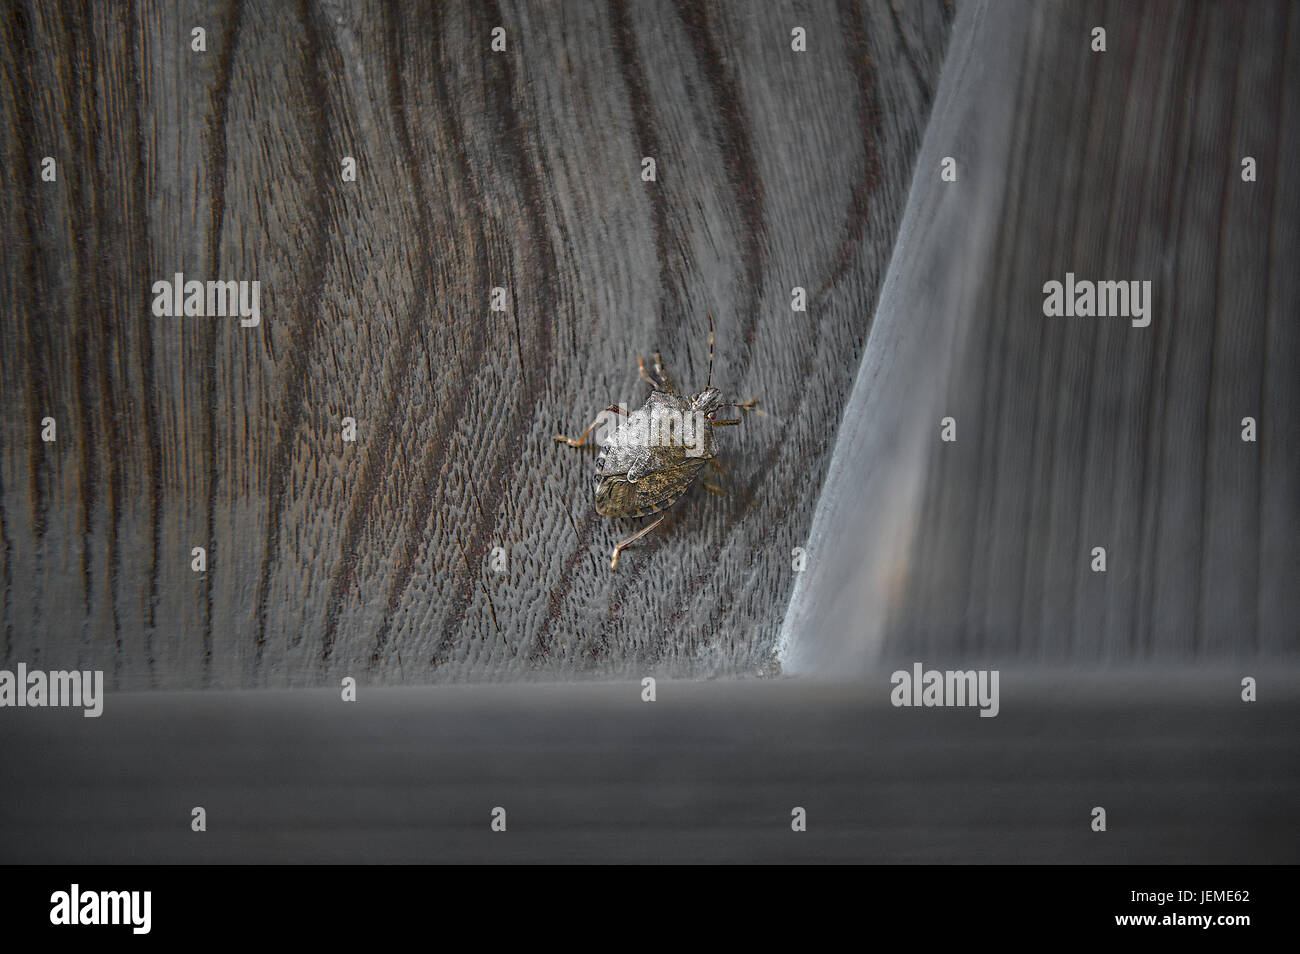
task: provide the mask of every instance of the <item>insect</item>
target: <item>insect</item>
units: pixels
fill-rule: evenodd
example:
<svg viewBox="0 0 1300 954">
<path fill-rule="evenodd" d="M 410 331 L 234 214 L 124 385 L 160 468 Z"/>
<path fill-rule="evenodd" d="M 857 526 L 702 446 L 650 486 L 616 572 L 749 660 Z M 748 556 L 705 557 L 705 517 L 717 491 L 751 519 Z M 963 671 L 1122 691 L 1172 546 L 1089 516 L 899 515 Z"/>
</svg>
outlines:
<svg viewBox="0 0 1300 954">
<path fill-rule="evenodd" d="M 706 388 L 688 397 L 677 392 L 658 353 L 653 354 L 650 371 L 638 356 L 639 376 L 652 386 L 645 405 L 630 415 L 602 445 L 596 460 L 595 507 L 598 514 L 608 517 L 640 517 L 661 513 L 657 519 L 615 546 L 610 563 L 611 572 L 617 569 L 621 552 L 664 522 L 665 512 L 686 492 L 708 463 L 717 467 L 713 428 L 741 424 L 741 419 L 717 419 L 716 414 L 725 407 L 759 412 L 757 398 L 741 403 L 725 402 L 720 391 L 711 385 L 714 345 L 713 319 L 709 312 L 709 367 Z M 610 406 L 576 439 L 557 434 L 555 440 L 580 449 L 607 412 L 626 414 L 620 407 Z M 720 489 L 703 482 L 710 492 L 723 493 Z"/>
</svg>

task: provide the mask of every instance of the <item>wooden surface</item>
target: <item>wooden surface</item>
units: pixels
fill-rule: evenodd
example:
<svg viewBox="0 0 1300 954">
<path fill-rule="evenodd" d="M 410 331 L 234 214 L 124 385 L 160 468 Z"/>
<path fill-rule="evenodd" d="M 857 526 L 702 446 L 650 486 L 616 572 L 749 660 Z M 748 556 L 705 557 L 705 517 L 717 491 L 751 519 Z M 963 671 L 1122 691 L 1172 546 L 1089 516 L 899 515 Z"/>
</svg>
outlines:
<svg viewBox="0 0 1300 954">
<path fill-rule="evenodd" d="M 1265 661 L 1300 657 L 1300 205 L 1300 179 L 1293 160 L 1300 137 L 1300 9 L 1293 3 L 1007 3 L 960 7 L 894 257 L 810 537 L 810 565 L 794 593 L 783 636 L 786 670 L 843 674 L 897 661 L 1116 664 L 1150 661 L 1250 660 L 1244 676 Z M 1123 318 L 1045 318 L 1043 284 L 1071 273 L 1084 280 L 1151 280 L 1154 306 L 1150 327 L 1136 328 Z M 941 157 L 957 158 L 958 181 L 940 182 Z M 1093 547 L 1106 548 L 1107 572 L 1092 572 Z M 1246 416 L 1258 421 L 1257 443 L 1240 439 Z M 941 418 L 955 418 L 956 442 L 941 441 Z M 1105 53 L 1090 49 L 1095 26 L 1107 29 Z M 1256 159 L 1257 180 L 1242 181 L 1242 158 Z"/>
<path fill-rule="evenodd" d="M 68 711 L 6 710 L 0 732 L 0 860 L 49 862 L 515 860 L 1293 862 L 1297 859 L 1296 626 L 1300 613 L 1296 232 L 1299 15 L 1294 4 L 960 3 L 908 4 L 443 6 L 136 3 L 9 4 L 0 16 L 3 266 L 0 270 L 0 559 L 4 666 L 107 668 L 110 688 L 333 685 L 310 692 L 113 692 L 99 720 Z M 611 402 L 640 403 L 634 356 L 660 349 L 683 384 L 702 382 L 707 309 L 718 319 L 717 384 L 771 412 L 727 433 L 730 497 L 694 493 L 672 527 L 606 570 L 610 545 L 636 526 L 592 514 L 592 457 L 553 444 Z M 891 656 L 937 668 L 1007 658 L 999 716 L 888 704 Z M 1155 282 L 1153 326 L 1043 318 L 1041 285 L 1065 273 Z M 262 325 L 151 316 L 149 286 L 175 274 L 263 282 Z M 828 671 L 839 679 L 660 681 L 655 704 L 642 703 L 639 676 L 772 673 L 778 646 L 787 672 Z M 369 688 L 364 683 L 574 678 L 625 675 L 596 684 Z M 1181 664 L 1081 676 L 1078 663 L 1141 663 L 1152 657 Z M 490 835 L 487 811 L 509 805 L 510 835 Z M 1086 569 L 1093 540 L 1109 547 L 1105 577 Z M 356 705 L 339 701 L 341 674 L 363 682 Z M 210 832 L 192 838 L 189 811 L 208 807 Z M 188 52 L 193 24 L 208 25 L 208 53 Z M 1240 676 L 1259 677 L 1258 703 L 1240 702 Z M 41 156 L 60 158 L 58 183 L 39 181 Z M 789 52 L 792 25 L 808 27 L 809 53 Z M 339 181 L 340 156 L 359 158 L 359 182 Z M 1259 159 L 1259 181 L 1240 183 L 1240 155 Z M 809 831 L 789 832 L 791 805 L 808 807 Z M 940 416 L 957 418 L 957 444 L 938 442 Z M 1237 439 L 1245 415 L 1261 421 L 1257 445 Z M 810 291 L 807 315 L 789 311 L 792 285 Z M 509 52 L 489 53 L 490 28 L 506 26 Z M 1108 27 L 1107 53 L 1087 49 L 1091 26 Z M 505 315 L 488 311 L 490 287 L 509 289 Z M 958 182 L 939 182 L 939 159 L 958 158 Z M 807 546 L 809 567 L 794 582 L 792 547 Z M 1104 837 L 1087 824 L 1096 804 L 1110 812 Z M 211 551 L 206 574 L 189 569 L 194 545 Z M 638 179 L 645 154 L 658 159 L 658 183 Z M 508 572 L 490 571 L 492 547 L 507 548 Z M 57 418 L 58 442 L 38 438 L 44 416 Z"/>
<path fill-rule="evenodd" d="M 356 705 L 341 703 L 337 690 L 116 694 L 107 699 L 102 719 L 31 709 L 8 711 L 0 722 L 0 745 L 17 771 L 0 774 L 0 862 L 55 864 L 416 863 L 559 862 L 1097 864 L 1293 864 L 1300 859 L 1300 773 L 1293 728 L 1300 715 L 1300 684 L 1294 671 L 1255 706 L 1239 702 L 1235 673 L 1204 666 L 1196 673 L 1152 669 L 1117 675 L 1005 671 L 1001 713 L 989 720 L 970 710 L 893 708 L 886 674 L 848 684 L 801 679 L 660 683 L 657 702 L 642 703 L 638 683 L 364 688 Z M 189 828 L 195 804 L 206 809 L 207 830 L 200 836 Z M 507 833 L 488 830 L 495 805 L 507 810 Z M 807 810 L 807 831 L 791 832 L 792 807 Z M 1106 833 L 1091 830 L 1094 805 L 1107 811 Z"/>
<path fill-rule="evenodd" d="M 793 578 L 790 549 L 803 544 L 896 232 L 952 18 L 944 3 L 638 4 L 134 3 L 8 4 L 0 21 L 3 266 L 0 270 L 0 382 L 5 410 L 0 460 L 3 662 L 50 668 L 105 668 L 114 687 L 305 685 L 352 674 L 390 683 L 655 672 L 698 675 L 767 671 Z M 659 349 L 683 385 L 703 384 L 706 309 L 718 321 L 716 383 L 738 398 L 759 397 L 770 414 L 723 433 L 730 497 L 691 494 L 672 521 L 608 572 L 609 547 L 638 525 L 594 516 L 590 457 L 552 443 L 610 403 L 643 401 L 634 357 Z M 229 318 L 154 318 L 150 286 L 179 272 L 192 279 L 260 280 L 262 323 L 252 330 Z M 488 311 L 491 287 L 507 288 L 508 311 Z M 791 52 L 790 29 L 807 27 L 809 52 Z M 58 182 L 39 181 L 41 157 L 57 158 Z M 357 157 L 358 182 L 340 181 L 341 157 Z M 808 313 L 790 311 L 794 285 L 808 288 Z M 639 180 L 643 155 L 656 157 L 658 182 Z M 488 51 L 495 25 L 507 29 L 507 53 Z M 191 27 L 207 28 L 207 52 L 190 51 Z M 193 546 L 208 548 L 207 572 L 190 570 Z M 56 443 L 39 440 L 44 416 L 57 420 Z M 507 550 L 507 572 L 489 570 L 495 546 Z M 341 440 L 342 418 L 357 419 L 356 443 Z"/>
</svg>

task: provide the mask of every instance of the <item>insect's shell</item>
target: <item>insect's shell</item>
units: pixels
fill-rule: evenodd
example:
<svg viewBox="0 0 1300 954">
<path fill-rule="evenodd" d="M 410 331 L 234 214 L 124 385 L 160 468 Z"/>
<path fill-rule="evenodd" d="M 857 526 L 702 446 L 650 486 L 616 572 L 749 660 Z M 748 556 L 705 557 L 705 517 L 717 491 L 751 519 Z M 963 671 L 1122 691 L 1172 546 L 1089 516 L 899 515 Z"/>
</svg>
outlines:
<svg viewBox="0 0 1300 954">
<path fill-rule="evenodd" d="M 648 515 L 667 509 L 690 487 L 703 465 L 717 453 L 711 426 L 704 425 L 701 432 L 702 445 L 699 456 L 691 456 L 681 444 L 654 446 L 647 441 L 650 419 L 655 407 L 668 407 L 684 414 L 692 413 L 691 400 L 653 390 L 645 405 L 631 414 L 602 447 L 596 461 L 596 482 L 595 505 L 598 514 L 609 517 L 635 517 Z"/>
</svg>

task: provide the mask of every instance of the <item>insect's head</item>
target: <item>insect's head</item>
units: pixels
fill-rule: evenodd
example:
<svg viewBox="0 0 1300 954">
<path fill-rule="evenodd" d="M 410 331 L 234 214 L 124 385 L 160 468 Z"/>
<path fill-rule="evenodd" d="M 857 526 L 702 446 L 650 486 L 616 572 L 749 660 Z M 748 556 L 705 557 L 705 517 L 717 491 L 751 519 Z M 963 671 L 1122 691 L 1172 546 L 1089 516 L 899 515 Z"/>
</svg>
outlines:
<svg viewBox="0 0 1300 954">
<path fill-rule="evenodd" d="M 719 389 L 709 386 L 702 391 L 692 396 L 691 403 L 692 409 L 709 416 L 714 412 L 724 403 L 722 394 Z"/>
</svg>

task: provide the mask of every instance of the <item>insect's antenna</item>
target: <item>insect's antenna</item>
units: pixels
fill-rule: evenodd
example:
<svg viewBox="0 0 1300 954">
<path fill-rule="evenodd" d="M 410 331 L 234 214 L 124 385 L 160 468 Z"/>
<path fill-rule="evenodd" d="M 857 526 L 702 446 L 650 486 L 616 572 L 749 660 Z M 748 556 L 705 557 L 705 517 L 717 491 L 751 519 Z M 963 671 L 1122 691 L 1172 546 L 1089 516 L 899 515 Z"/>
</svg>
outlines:
<svg viewBox="0 0 1300 954">
<path fill-rule="evenodd" d="M 706 384 L 706 391 L 711 385 L 711 379 L 713 367 L 714 347 L 714 333 L 713 322 L 711 312 L 707 312 L 709 328 L 709 349 L 708 376 Z"/>
</svg>

